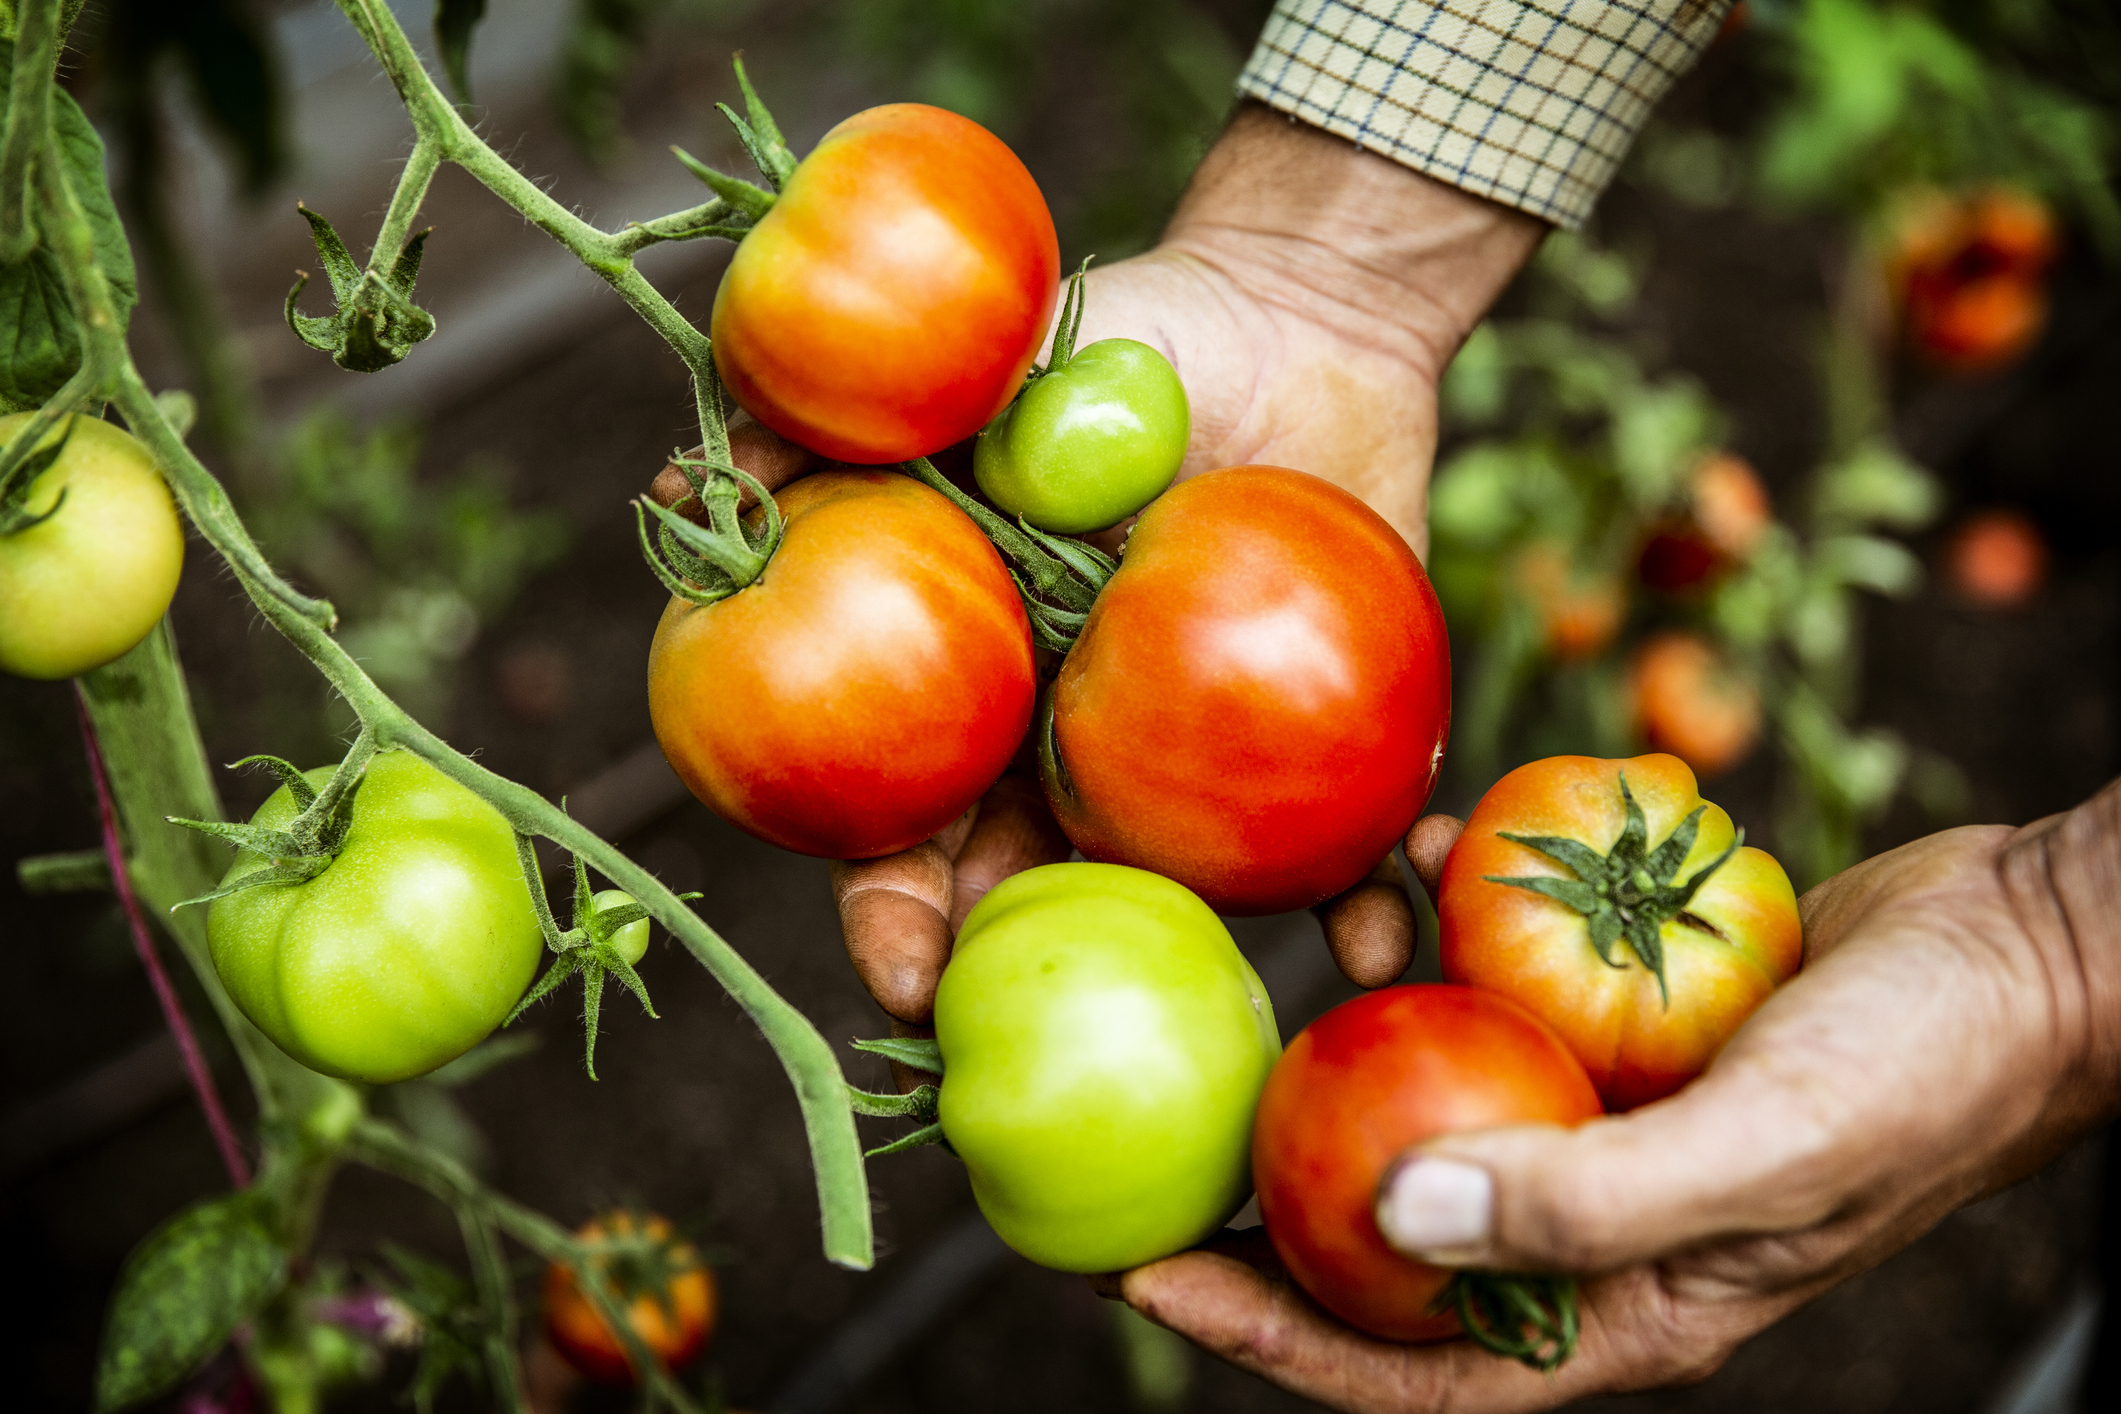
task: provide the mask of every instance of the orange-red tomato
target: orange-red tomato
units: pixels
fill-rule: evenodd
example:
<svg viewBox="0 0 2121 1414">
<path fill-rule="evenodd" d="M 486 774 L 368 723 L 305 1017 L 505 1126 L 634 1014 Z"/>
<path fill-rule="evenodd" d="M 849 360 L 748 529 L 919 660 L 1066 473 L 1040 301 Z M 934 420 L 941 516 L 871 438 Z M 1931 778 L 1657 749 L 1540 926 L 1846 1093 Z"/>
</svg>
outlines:
<svg viewBox="0 0 2121 1414">
<path fill-rule="evenodd" d="M 1302 1288 L 1340 1318 L 1376 1336 L 1399 1341 L 1437 1341 L 1460 1333 L 1457 1315 L 1430 1309 L 1455 1273 L 1405 1257 L 1385 1244 L 1374 1217 L 1378 1186 L 1389 1164 L 1408 1147 L 1457 1131 L 1536 1123 L 1574 1126 L 1601 1114 L 1599 1100 L 1583 1068 L 1556 1034 L 1522 1006 L 1498 994 L 1459 986 L 1421 985 L 1385 988 L 1340 1005 L 1310 1025 L 1291 1042 L 1267 1080 L 1254 1121 L 1252 1161 L 1262 1217 L 1277 1253 Z"/>
<path fill-rule="evenodd" d="M 1743 845 L 1723 859 L 1737 836 L 1727 813 L 1701 800 L 1693 774 L 1678 758 L 1659 754 L 1619 761 L 1567 756 L 1536 761 L 1507 774 L 1483 796 L 1447 859 L 1439 891 L 1442 968 L 1447 980 L 1505 993 L 1559 1032 L 1612 1109 L 1627 1109 L 1673 1092 L 1706 1067 L 1730 1035 L 1801 964 L 1802 938 L 1792 886 L 1779 864 L 1763 851 Z M 1592 898 L 1614 911 L 1601 952 L 1597 919 L 1576 905 Z M 1631 858 L 1624 778 L 1644 828 Z M 1536 847 L 1505 838 L 1573 841 L 1596 862 L 1556 844 Z M 1541 890 L 1563 893 L 1594 891 L 1573 903 Z M 1639 946 L 1627 932 L 1632 927 L 1648 933 Z M 1661 984 L 1644 952 L 1662 966 Z M 1528 887 L 1511 879 L 1553 881 Z"/>
<path fill-rule="evenodd" d="M 1929 360 L 1953 372 L 1975 373 L 1993 370 L 2021 356 L 2044 328 L 2048 306 L 2044 275 L 2060 246 L 2053 219 L 2044 204 L 2030 194 L 2001 188 L 1966 194 L 1925 193 L 1904 201 L 1886 260 L 1886 273 L 1910 343 Z"/>
<path fill-rule="evenodd" d="M 618 1211 L 592 1221 L 577 1231 L 577 1238 L 596 1249 L 598 1268 L 617 1289 L 618 1302 L 628 1324 L 644 1345 L 668 1370 L 680 1370 L 700 1356 L 714 1328 L 718 1311 L 713 1276 L 692 1246 L 676 1238 L 669 1221 L 659 1216 Z M 620 1340 L 582 1290 L 571 1268 L 557 1261 L 548 1266 L 544 1281 L 545 1326 L 550 1342 L 568 1363 L 592 1380 L 614 1385 L 633 1385 L 635 1377 Z"/>
<path fill-rule="evenodd" d="M 1449 660 L 1444 619 L 1421 565 L 1396 531 L 1357 498 L 1320 478 L 1282 468 L 1252 466 L 1215 471 L 1183 482 L 1150 504 L 1131 532 L 1120 567 L 1100 595 L 1055 681 L 1041 752 L 1048 798 L 1067 836 L 1088 859 L 1145 868 L 1183 883 L 1223 914 L 1265 914 L 1316 904 L 1360 881 L 1409 829 L 1435 784 L 1449 722 Z"/>
<path fill-rule="evenodd" d="M 994 549 L 970 519 L 931 489 L 893 471 L 813 474 L 775 494 L 786 523 L 781 543 L 759 580 L 730 597 L 702 607 L 673 596 L 658 627 L 649 660 L 649 708 L 657 739 L 676 772 L 702 801 L 740 828 L 783 848 L 830 858 L 868 857 L 910 847 L 961 815 L 999 777 L 1025 736 L 1036 697 L 1031 634 L 1017 589 Z"/>
<path fill-rule="evenodd" d="M 2026 602 L 2038 592 L 2046 578 L 2048 554 L 2046 543 L 2037 526 L 2022 513 L 2008 509 L 1991 509 L 1972 513 L 1955 529 L 1946 543 L 1944 557 L 1947 583 L 1960 597 L 1986 608 L 2013 608 Z"/>
<path fill-rule="evenodd" d="M 1685 513 L 1657 523 L 1646 541 L 1638 563 L 1638 575 L 1646 585 L 1661 592 L 1680 593 L 1697 588 L 1749 558 L 1772 521 L 1769 499 L 1756 471 L 1744 459 L 1725 451 L 1707 457 L 1690 477 Z"/>
<path fill-rule="evenodd" d="M 1515 568 L 1517 582 L 1537 612 L 1547 651 L 1562 661 L 1586 660 L 1602 652 L 1616 638 L 1626 611 L 1626 594 L 1615 576 L 1599 573 L 1582 574 L 1572 567 L 1566 547 L 1546 540 L 1530 544 L 1518 557 Z"/>
<path fill-rule="evenodd" d="M 1721 656 L 1707 640 L 1692 632 L 1670 631 L 1647 638 L 1631 660 L 1628 683 L 1631 718 L 1649 747 L 1678 756 L 1703 777 L 1715 777 L 1734 767 L 1748 755 L 1760 738 L 1761 710 L 1757 693 Z"/>
<path fill-rule="evenodd" d="M 938 108 L 904 102 L 866 110 L 835 126 L 794 172 L 768 213 L 745 235 L 717 292 L 711 328 L 716 366 L 739 404 L 772 430 L 831 459 L 863 464 L 898 462 L 929 454 L 980 431 L 1015 396 L 1044 337 L 1056 298 L 1060 256 L 1051 215 L 1033 178 L 1007 146 L 974 122 Z"/>
</svg>

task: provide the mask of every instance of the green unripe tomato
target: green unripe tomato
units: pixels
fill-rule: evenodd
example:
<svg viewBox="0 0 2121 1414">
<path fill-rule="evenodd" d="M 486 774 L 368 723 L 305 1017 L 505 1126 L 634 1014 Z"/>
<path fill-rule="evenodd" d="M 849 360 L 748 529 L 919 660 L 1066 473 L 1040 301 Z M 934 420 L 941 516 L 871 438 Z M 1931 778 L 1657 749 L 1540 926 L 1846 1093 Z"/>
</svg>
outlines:
<svg viewBox="0 0 2121 1414">
<path fill-rule="evenodd" d="M 629 965 L 638 964 L 644 956 L 650 940 L 652 921 L 645 917 L 619 928 L 606 940 Z M 592 902 L 594 907 L 599 913 L 638 902 L 630 894 L 618 889 L 607 889 L 595 893 Z"/>
<path fill-rule="evenodd" d="M 31 678 L 53 680 L 72 677 L 112 661 L 139 643 L 164 615 L 176 589 L 182 568 L 184 533 L 173 499 L 146 448 L 121 428 L 83 414 L 57 423 L 40 445 L 48 447 L 66 436 L 65 448 L 28 486 L 22 507 L 34 515 L 58 509 L 42 522 L 0 538 L 0 670 Z M 0 447 L 6 446 L 34 414 L 0 416 Z"/>
<path fill-rule="evenodd" d="M 303 883 L 259 885 L 213 901 L 207 924 L 212 963 L 233 1001 L 255 1025 L 294 1059 L 326 1075 L 372 1083 L 394 1082 L 429 1072 L 480 1042 L 506 1017 L 531 980 L 545 946 L 508 823 L 492 806 L 415 755 L 392 750 L 372 759 L 353 801 L 344 845 L 326 870 Z M 261 806 L 252 824 L 283 827 L 300 812 L 284 785 Z M 228 871 L 231 881 L 271 862 L 244 849 Z M 332 771 L 322 768 L 305 774 L 321 790 Z"/>
<path fill-rule="evenodd" d="M 933 1022 L 946 1069 L 939 1102 L 942 1131 L 966 1165 L 979 1207 L 1005 1243 L 1037 1263 L 1065 1271 L 1100 1272 L 1132 1267 L 1186 1248 L 1219 1228 L 1251 1194 L 1249 1147 L 1255 1102 L 1281 1049 L 1270 999 L 1219 919 L 1193 893 L 1161 876 L 1115 864 L 1063 863 L 1026 870 L 995 887 L 968 915 L 937 991 Z"/>
<path fill-rule="evenodd" d="M 1172 365 L 1156 350 L 1133 340 L 1112 337 L 1076 351 L 1062 367 L 1036 379 L 978 437 L 973 468 L 981 491 L 999 508 L 1051 533 L 1076 534 L 1104 529 L 1139 511 L 1171 484 L 1184 457 L 1191 429 L 1186 393 Z"/>
</svg>

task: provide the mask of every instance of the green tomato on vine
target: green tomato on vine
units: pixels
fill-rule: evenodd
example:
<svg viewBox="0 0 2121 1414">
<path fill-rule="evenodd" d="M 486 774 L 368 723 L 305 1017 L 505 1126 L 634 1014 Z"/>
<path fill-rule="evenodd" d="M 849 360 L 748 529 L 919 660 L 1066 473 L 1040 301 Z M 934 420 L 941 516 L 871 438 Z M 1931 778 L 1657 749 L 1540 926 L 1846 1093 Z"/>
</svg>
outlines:
<svg viewBox="0 0 2121 1414">
<path fill-rule="evenodd" d="M 1074 349 L 1082 311 L 1082 271 L 1076 272 L 1057 328 L 1052 361 L 978 437 L 973 468 L 980 489 L 999 509 L 1044 531 L 1077 535 L 1105 529 L 1138 512 L 1173 483 L 1190 437 L 1190 412 L 1185 390 L 1173 366 L 1156 350 L 1132 339 L 1112 338 Z"/>
<path fill-rule="evenodd" d="M 102 419 L 78 414 L 58 421 L 30 453 L 21 492 L 0 505 L 0 671 L 45 681 L 73 677 L 114 660 L 139 643 L 163 617 L 175 593 L 182 569 L 184 530 L 171 494 L 147 449 L 128 433 Z M 9 444 L 35 414 L 0 416 L 0 448 Z"/>
</svg>

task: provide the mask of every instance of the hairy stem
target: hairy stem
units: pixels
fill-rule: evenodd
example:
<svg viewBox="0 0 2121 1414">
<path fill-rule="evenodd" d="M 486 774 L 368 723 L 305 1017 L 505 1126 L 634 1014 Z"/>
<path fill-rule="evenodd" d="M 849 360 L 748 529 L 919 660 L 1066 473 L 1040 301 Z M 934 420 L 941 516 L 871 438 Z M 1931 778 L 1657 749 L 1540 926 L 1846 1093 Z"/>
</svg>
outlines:
<svg viewBox="0 0 2121 1414">
<path fill-rule="evenodd" d="M 17 8 L 18 27 L 14 48 L 11 88 L 14 97 L 7 109 L 4 131 L 0 131 L 0 265 L 17 263 L 37 245 L 37 232 L 30 218 L 30 169 L 45 148 L 50 132 L 50 90 L 61 26 L 59 0 L 24 0 Z"/>
</svg>

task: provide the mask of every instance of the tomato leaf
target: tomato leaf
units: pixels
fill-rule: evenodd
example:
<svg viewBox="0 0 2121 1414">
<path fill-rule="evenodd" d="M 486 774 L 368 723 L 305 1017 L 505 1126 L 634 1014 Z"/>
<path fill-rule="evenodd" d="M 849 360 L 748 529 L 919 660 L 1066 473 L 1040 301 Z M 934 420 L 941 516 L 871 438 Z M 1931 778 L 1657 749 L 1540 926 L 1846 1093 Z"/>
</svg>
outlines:
<svg viewBox="0 0 2121 1414">
<path fill-rule="evenodd" d="M 42 246 L 22 260 L 0 268 L 0 390 L 0 410 L 9 411 L 37 408 L 56 393 L 81 365 L 81 336 L 55 259 Z M 71 95 L 55 86 L 51 93 L 51 123 L 67 178 L 92 230 L 97 263 L 109 284 L 112 303 L 122 328 L 138 298 L 131 254 L 105 178 L 103 143 Z M 14 46 L 0 41 L 0 99 L 4 99 L 11 77 Z"/>
<path fill-rule="evenodd" d="M 473 31 L 486 13 L 486 0 L 438 0 L 434 22 L 436 39 L 445 72 L 452 89 L 460 103 L 470 103 L 471 96 L 468 68 L 470 44 Z"/>
<path fill-rule="evenodd" d="M 198 1204 L 172 1219 L 142 1242 L 127 1260 L 113 1298 L 98 1365 L 95 1408 L 101 1414 L 138 1404 L 170 1388 L 218 1348 L 278 1290 L 286 1274 L 287 1254 L 268 1228 L 266 1201 L 253 1192 L 240 1192 Z"/>
</svg>

